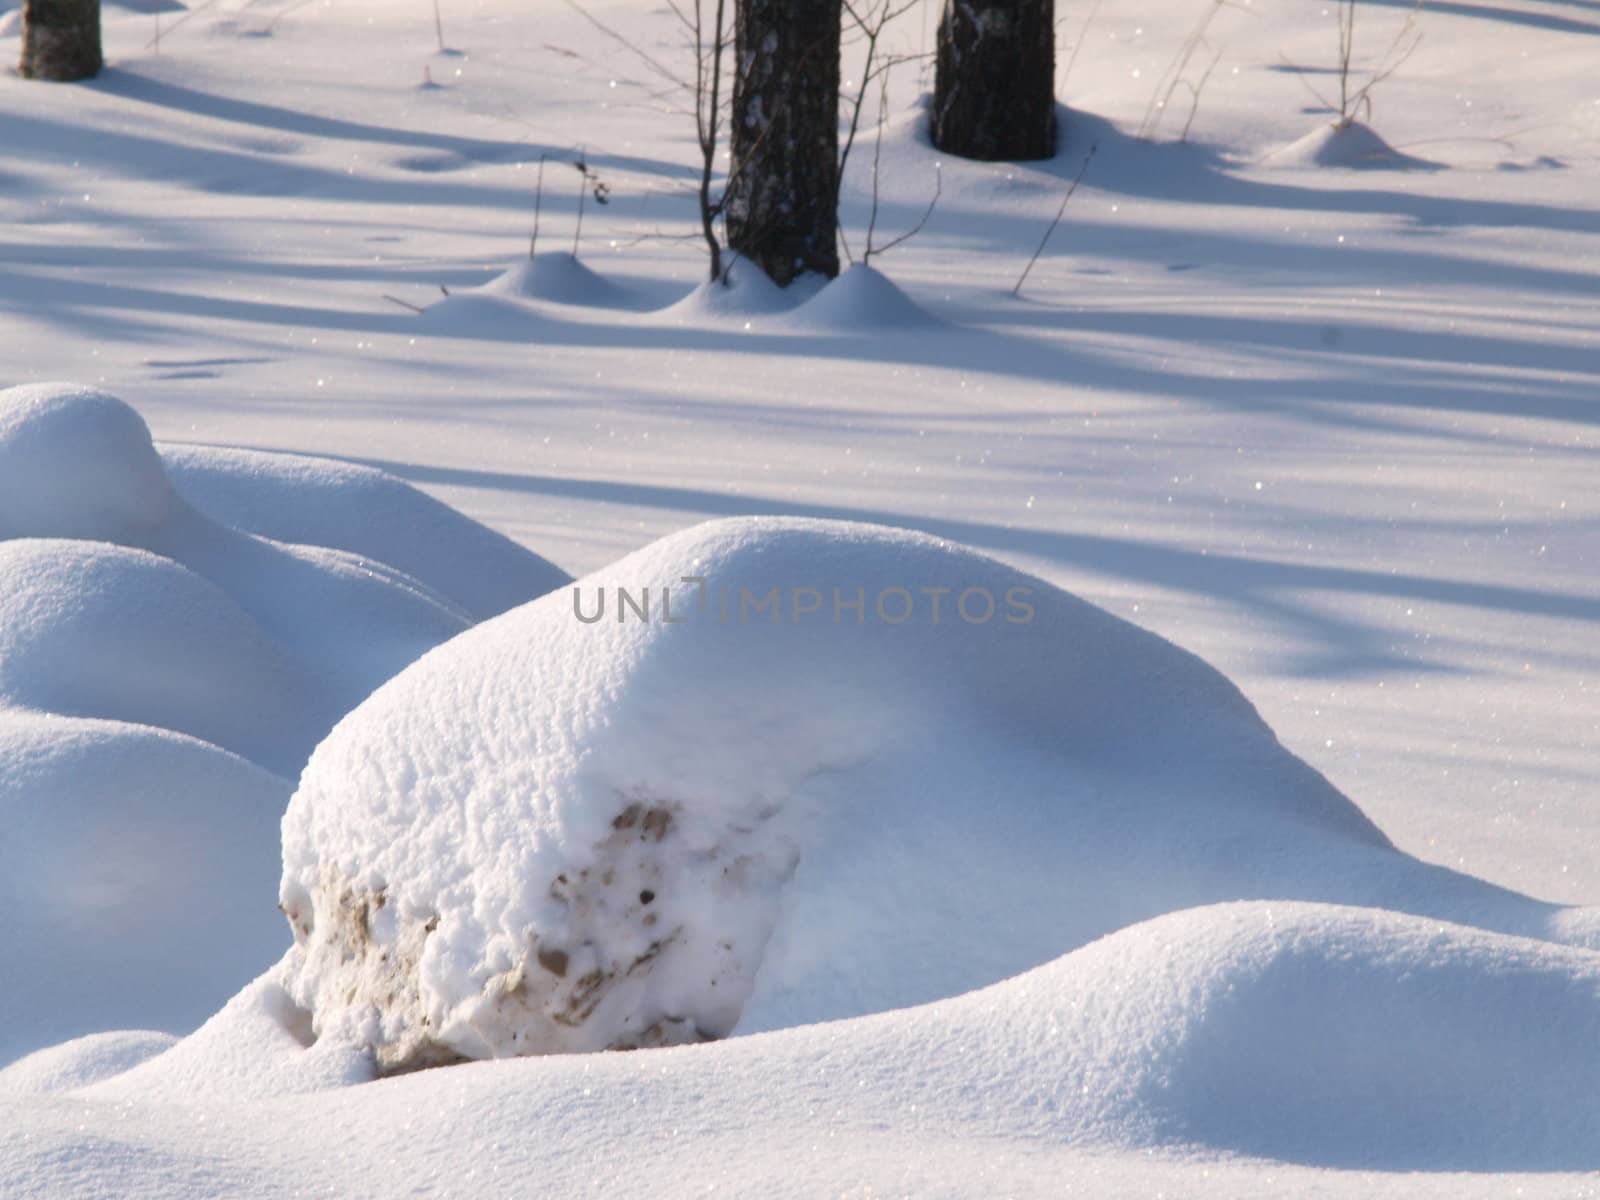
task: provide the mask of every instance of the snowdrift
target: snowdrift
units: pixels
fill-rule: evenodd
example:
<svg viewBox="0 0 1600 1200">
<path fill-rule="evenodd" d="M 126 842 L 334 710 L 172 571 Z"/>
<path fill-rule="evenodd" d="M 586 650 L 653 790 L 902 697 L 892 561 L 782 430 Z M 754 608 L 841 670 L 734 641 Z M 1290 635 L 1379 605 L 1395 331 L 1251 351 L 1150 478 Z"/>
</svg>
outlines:
<svg viewBox="0 0 1600 1200">
<path fill-rule="evenodd" d="M 278 871 L 278 823 L 292 784 L 316 743 L 347 710 L 418 655 L 472 623 L 564 581 L 561 571 L 379 472 L 289 456 L 179 448 L 171 476 L 138 413 L 103 391 L 67 385 L 35 385 L 0 391 L 0 816 L 8 830 L 0 851 L 10 931 L 0 975 L 0 1061 L 49 1041 L 132 1021 L 168 1029 L 190 1029 L 283 949 L 285 933 L 271 900 Z M 251 526 L 324 545 L 293 544 L 244 532 Z M 440 589 L 382 561 L 389 551 Z M 194 505 L 190 497 L 243 526 L 223 523 Z"/>
<path fill-rule="evenodd" d="M 176 1181 L 205 1181 L 222 1161 L 241 1194 L 286 1194 L 317 1188 L 374 1196 L 373 1177 L 426 1179 L 441 1161 L 470 1162 L 474 1195 L 520 1195 L 531 1178 L 555 1193 L 689 1196 L 713 1183 L 737 1195 L 830 1195 L 860 1188 L 926 1194 L 1058 1196 L 1065 1171 L 1097 1171 L 1112 1193 L 1145 1191 L 1106 1151 L 1206 1156 L 1216 1195 L 1302 1193 L 1328 1181 L 1284 1163 L 1376 1170 L 1592 1169 L 1600 1160 L 1600 1128 L 1590 1096 L 1600 1057 L 1600 961 L 1592 954 L 1371 910 L 1322 905 L 1249 903 L 1205 907 L 1144 922 L 993 987 L 922 1007 L 722 1043 L 625 1055 L 552 1056 L 427 1072 L 355 1087 L 372 1069 L 325 1039 L 307 1047 L 280 985 L 269 977 L 247 989 L 197 1035 L 152 1058 L 161 1044 L 136 1037 L 49 1050 L 0 1073 L 0 1104 L 30 1105 L 33 1137 L 0 1155 L 0 1187 L 19 1198 L 91 1192 L 117 1168 L 126 1140 L 158 1150 L 161 1169 L 139 1173 L 153 1196 Z M 1252 1166 L 1212 1155 L 1275 1154 L 1274 1188 L 1255 1193 L 1229 1175 Z M 1505 1179 L 1456 1178 L 1438 1195 L 1494 1195 Z M 1367 1193 L 1416 1195 L 1416 1176 L 1368 1177 Z M 117 1141 L 95 1132 L 115 1113 Z M 144 1061 L 108 1079 L 114 1061 Z"/>
<path fill-rule="evenodd" d="M 1519 935 L 1582 938 L 1557 910 L 1399 855 L 1356 807 L 1281 746 L 1230 682 L 1194 657 L 1031 576 L 927 536 L 867 526 L 776 518 L 711 523 L 665 539 L 574 585 L 456 638 L 381 689 L 318 747 L 285 817 L 282 904 L 296 933 L 285 985 L 321 1033 L 362 1012 L 383 1071 L 480 1058 L 694 1041 L 898 1008 L 968 991 L 1032 967 L 1123 926 L 1180 908 L 1254 896 L 1385 906 Z"/>
<path fill-rule="evenodd" d="M 570 582 L 570 575 L 550 562 L 383 471 L 364 465 L 294 454 L 162 442 L 157 447 L 174 490 L 213 520 L 278 542 L 327 547 L 392 567 L 482 621 Z"/>
<path fill-rule="evenodd" d="M 142 726 L 32 714 L 0 706 L 0 822 L 0 901 L 7 915 L 4 956 L 0 956 L 0 1060 L 88 1031 L 129 1027 L 192 1029 L 286 946 L 287 939 L 271 899 L 278 825 L 290 786 L 277 777 L 201 741 Z"/>
</svg>

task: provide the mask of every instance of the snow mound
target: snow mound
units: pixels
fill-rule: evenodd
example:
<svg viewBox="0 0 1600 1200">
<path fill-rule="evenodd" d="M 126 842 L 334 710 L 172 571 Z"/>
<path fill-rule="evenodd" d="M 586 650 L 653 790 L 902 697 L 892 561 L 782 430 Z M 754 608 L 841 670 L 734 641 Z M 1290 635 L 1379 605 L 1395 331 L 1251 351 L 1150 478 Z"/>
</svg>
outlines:
<svg viewBox="0 0 1600 1200">
<path fill-rule="evenodd" d="M 1412 867 L 1345 798 L 1280 746 L 1232 684 L 1189 654 L 1005 565 L 919 534 L 838 523 L 753 518 L 711 523 L 662 540 L 595 576 L 465 633 L 381 689 L 317 748 L 285 817 L 282 901 L 298 943 L 286 986 L 322 1029 L 352 1007 L 376 1009 L 379 1063 L 389 1070 L 478 1057 L 679 1042 L 893 1008 L 963 992 L 1035 965 L 1133 920 L 1259 888 L 1314 887 L 1399 895 L 1418 891 Z M 1284 844 L 1330 846 L 1326 879 L 1284 853 Z"/>
<path fill-rule="evenodd" d="M 273 542 L 212 521 L 174 493 L 142 419 L 132 408 L 104 392 L 68 385 L 30 385 L 0 391 L 0 538 L 88 539 L 149 551 L 185 567 L 225 592 L 274 641 L 312 667 L 339 711 L 345 711 L 421 653 L 472 624 L 467 613 L 402 572 L 381 563 L 328 548 Z"/>
<path fill-rule="evenodd" d="M 294 454 L 165 443 L 157 446 L 176 491 L 210 519 L 275 541 L 328 547 L 392 566 L 463 609 L 476 620 L 485 619 L 570 582 L 570 576 L 555 565 L 389 474 L 369 466 Z"/>
<path fill-rule="evenodd" d="M 0 701 L 45 712 L 126 721 L 182 732 L 234 752 L 288 778 L 295 778 L 314 746 L 342 713 L 308 667 L 289 656 L 219 589 L 175 562 L 149 553 L 97 542 L 23 539 L 0 544 Z"/>
<path fill-rule="evenodd" d="M 122 1075 L 173 1046 L 179 1040 L 171 1034 L 146 1031 L 111 1031 L 91 1035 L 31 1053 L 0 1071 L 0 1095 L 19 1098 L 69 1091 Z"/>
<path fill-rule="evenodd" d="M 256 766 L 199 741 L 147 727 L 0 710 L 0 825 L 0 905 L 7 915 L 5 954 L 0 957 L 0 1062 L 70 1036 L 131 1025 L 155 1029 L 191 1029 L 284 949 L 286 937 L 270 896 L 276 870 L 271 852 L 290 785 Z"/>
<path fill-rule="evenodd" d="M 758 268 L 746 262 L 736 260 L 717 281 L 704 281 L 685 297 L 663 310 L 657 315 L 675 323 L 724 322 L 732 320 L 764 317 L 792 309 L 814 295 L 826 281 L 821 277 L 808 274 L 794 281 L 786 288 L 780 287 Z"/>
<path fill-rule="evenodd" d="M 857 263 L 792 312 L 785 321 L 786 325 L 822 332 L 872 334 L 890 330 L 902 330 L 937 327 L 942 323 L 921 308 L 895 284 L 875 268 Z"/>
<path fill-rule="evenodd" d="M 1324 1166 L 1394 1170 L 1512 1170 L 1593 1169 L 1600 1165 L 1600 1111 L 1593 1102 L 1594 1081 L 1600 1077 L 1600 954 L 1368 909 L 1260 902 L 1192 910 L 1133 927 L 1050 968 L 1058 980 L 1081 995 L 1100 1000 L 1102 1064 L 1079 1064 L 1074 1074 L 1099 1077 L 1104 1119 L 1154 1144 L 1195 1143 L 1241 1153 Z M 1079 1014 L 1076 1036 L 1088 1040 L 1094 1029 Z"/>
<path fill-rule="evenodd" d="M 477 290 L 482 294 L 589 307 L 627 307 L 631 300 L 627 290 L 597 273 L 569 251 L 547 252 L 522 260 Z"/>
<path fill-rule="evenodd" d="M 1314 166 L 1371 169 L 1431 168 L 1438 165 L 1397 151 L 1370 127 L 1358 121 L 1338 122 L 1322 126 L 1269 156 L 1268 161 L 1275 165 L 1307 167 Z"/>
<path fill-rule="evenodd" d="M 144 422 L 131 408 L 101 390 L 69 384 L 34 384 L 0 390 L 0 538 L 21 536 L 86 538 L 119 542 L 159 527 L 169 513 L 170 487 Z"/>
<path fill-rule="evenodd" d="M 722 1189 L 743 1195 L 787 1194 L 798 1169 L 810 1193 L 843 1193 L 869 1179 L 934 1195 L 953 1147 L 970 1193 L 1058 1195 L 1064 1168 L 1095 1169 L 1097 1152 L 1171 1150 L 1274 1155 L 1284 1162 L 1372 1170 L 1585 1170 L 1600 1164 L 1600 1120 L 1591 1097 L 1600 1057 L 1600 956 L 1369 909 L 1260 901 L 1187 910 L 1144 922 L 981 991 L 910 1009 L 730 1043 L 633 1055 L 562 1057 L 494 1064 L 363 1087 L 372 1063 L 331 1036 L 310 1043 L 306 1020 L 278 983 L 279 967 L 248 987 L 197 1034 L 126 1072 L 73 1093 L 57 1121 L 34 1119 L 32 1143 L 0 1167 L 0 1183 L 29 1195 L 80 1194 L 125 1165 L 84 1137 L 83 1107 L 116 1113 L 118 1135 L 168 1147 L 171 1172 L 201 1177 L 225 1151 L 244 1191 L 361 1193 L 366 1161 L 336 1148 L 377 1144 L 394 1178 L 419 1178 L 445 1153 L 490 1178 L 552 1181 L 614 1193 L 614 1181 L 696 1180 L 668 1194 L 703 1192 L 708 1154 Z M 0 1075 L 0 1103 L 29 1104 L 44 1064 L 24 1063 Z M 240 1155 L 262 1130 L 296 1155 Z M 50 1053 L 67 1061 L 94 1058 L 94 1043 Z M 598 1185 L 592 1147 L 605 1144 L 608 1179 Z M 1310 1192 L 1322 1176 L 1278 1187 L 1273 1194 Z M 268 1109 L 233 1101 L 298 1096 Z M 1005 1151 L 989 1162 L 980 1149 L 998 1141 Z M 932 1162 L 925 1180 L 909 1164 Z"/>
</svg>

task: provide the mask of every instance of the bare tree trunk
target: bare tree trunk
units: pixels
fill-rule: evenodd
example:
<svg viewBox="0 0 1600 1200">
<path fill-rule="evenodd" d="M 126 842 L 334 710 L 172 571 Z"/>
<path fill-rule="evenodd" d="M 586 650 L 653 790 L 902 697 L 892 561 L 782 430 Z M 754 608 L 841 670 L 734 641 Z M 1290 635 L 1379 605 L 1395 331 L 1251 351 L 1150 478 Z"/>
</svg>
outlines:
<svg viewBox="0 0 1600 1200">
<path fill-rule="evenodd" d="M 71 81 L 95 76 L 103 65 L 99 0 L 24 0 L 20 73 L 23 77 L 59 81 Z"/>
<path fill-rule="evenodd" d="M 946 0 L 938 32 L 935 88 L 931 134 L 935 146 L 948 154 L 985 161 L 1053 158 L 1056 150 L 1054 0 Z"/>
<path fill-rule="evenodd" d="M 836 205 L 841 0 L 739 0 L 736 12 L 736 66 L 732 93 L 731 170 L 724 209 L 729 247 L 784 286 L 808 270 L 835 277 L 839 270 Z"/>
</svg>

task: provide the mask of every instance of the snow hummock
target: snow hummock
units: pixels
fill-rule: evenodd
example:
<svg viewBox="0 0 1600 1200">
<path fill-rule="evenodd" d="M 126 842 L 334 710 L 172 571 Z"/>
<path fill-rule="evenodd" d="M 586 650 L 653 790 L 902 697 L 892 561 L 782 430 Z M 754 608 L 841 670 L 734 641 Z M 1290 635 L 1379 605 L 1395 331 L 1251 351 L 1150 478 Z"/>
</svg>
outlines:
<svg viewBox="0 0 1600 1200">
<path fill-rule="evenodd" d="M 1326 124 L 1268 155 L 1266 161 L 1278 166 L 1313 166 L 1367 169 L 1432 167 L 1436 165 L 1396 150 L 1369 126 L 1360 121 L 1350 120 Z"/>
<path fill-rule="evenodd" d="M 476 291 L 482 294 L 587 307 L 627 307 L 632 301 L 626 289 L 596 272 L 570 251 L 547 251 L 519 261 Z"/>
<path fill-rule="evenodd" d="M 6 914 L 5 954 L 0 957 L 0 1060 L 89 1031 L 122 1028 L 191 1029 L 277 955 L 288 940 L 272 901 L 274 844 L 289 785 L 258 767 L 199 740 L 140 725 L 32 713 L 0 707 L 0 823 L 0 904 Z"/>
<path fill-rule="evenodd" d="M 172 507 L 170 486 L 145 424 L 135 411 L 102 390 L 69 384 L 31 384 L 0 391 L 0 538 L 27 536 L 129 541 L 149 536 L 168 519 Z"/>
<path fill-rule="evenodd" d="M 749 262 L 735 258 L 718 279 L 701 281 L 689 294 L 660 312 L 659 317 L 679 324 L 704 322 L 723 323 L 733 320 L 766 317 L 793 309 L 818 292 L 828 281 L 819 275 L 808 273 L 796 279 L 787 287 L 781 287 L 761 270 Z"/>
<path fill-rule="evenodd" d="M 157 448 L 176 491 L 212 520 L 280 542 L 327 547 L 397 569 L 481 621 L 569 582 L 571 577 L 552 563 L 384 471 L 358 463 L 294 454 L 161 442 Z"/>
<path fill-rule="evenodd" d="M 0 545 L 0 702 L 49 713 L 123 721 L 182 732 L 238 754 L 292 780 L 317 742 L 344 711 L 311 666 L 273 641 L 228 595 L 197 574 L 162 556 L 106 543 L 77 540 L 15 539 Z"/>
<path fill-rule="evenodd" d="M 877 268 L 859 263 L 851 266 L 792 312 L 785 324 L 823 332 L 859 333 L 868 336 L 891 330 L 899 331 L 932 327 L 940 324 Z"/>
<path fill-rule="evenodd" d="M 313 748 L 342 715 L 403 666 L 472 623 L 561 583 L 562 571 L 378 471 L 291 456 L 173 447 L 177 491 L 140 415 L 104 391 L 67 384 L 0 390 L 0 822 L 0 898 L 7 914 L 6 954 L 0 965 L 0 1062 L 54 1040 L 132 1023 L 168 1030 L 191 1029 L 284 949 L 287 936 L 272 900 L 279 871 L 278 824 L 296 778 Z M 224 512 L 246 526 L 325 545 L 270 540 L 214 518 Z M 441 591 L 381 561 L 391 552 Z"/>
<path fill-rule="evenodd" d="M 383 1070 L 478 1058 L 693 1041 L 887 1010 L 963 993 L 1046 961 L 1118 928 L 1174 909 L 1252 896 L 1380 905 L 1522 936 L 1587 938 L 1554 920 L 1561 912 L 1400 855 L 1350 801 L 1282 747 L 1231 683 L 1189 654 L 1008 566 L 927 536 L 859 524 L 754 518 L 714 522 L 669 537 L 574 585 L 461 635 L 395 679 L 347 718 L 315 752 L 285 817 L 282 905 L 296 933 L 284 984 L 320 1032 L 362 1011 Z"/>
<path fill-rule="evenodd" d="M 315 674 L 340 712 L 347 709 L 420 654 L 472 624 L 472 616 L 416 580 L 377 561 L 326 547 L 295 545 L 255 536 L 211 519 L 174 492 L 142 419 L 133 409 L 105 392 L 68 384 L 46 384 L 0 390 L 0 536 L 15 539 L 83 539 L 145 551 L 186 569 L 221 591 L 271 639 Z M 70 592 L 72 581 L 58 570 L 48 577 Z"/>
</svg>

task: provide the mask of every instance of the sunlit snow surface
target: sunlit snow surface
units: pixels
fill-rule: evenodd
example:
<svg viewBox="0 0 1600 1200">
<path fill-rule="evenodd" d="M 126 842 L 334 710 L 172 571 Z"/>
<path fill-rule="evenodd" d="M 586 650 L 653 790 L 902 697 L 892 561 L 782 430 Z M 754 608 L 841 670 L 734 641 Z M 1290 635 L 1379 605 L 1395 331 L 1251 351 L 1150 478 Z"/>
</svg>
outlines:
<svg viewBox="0 0 1600 1200">
<path fill-rule="evenodd" d="M 0 168 L 0 345 L 8 383 L 79 378 L 132 401 L 153 429 L 174 505 L 126 419 L 106 422 L 124 470 L 80 470 L 75 500 L 5 545 L 0 794 L 19 834 L 0 842 L 9 927 L 0 1003 L 10 1054 L 84 1030 L 150 1025 L 195 1036 L 109 1032 L 49 1049 L 1 1072 L 0 1192 L 7 1196 L 859 1194 L 1581 1196 L 1596 1183 L 1594 918 L 1480 884 L 1581 904 L 1598 898 L 1595 399 L 1600 384 L 1591 19 L 1569 4 L 1427 7 L 1419 49 L 1373 91 L 1353 145 L 1329 135 L 1337 7 L 1222 6 L 1169 89 L 1200 11 L 1172 0 L 1061 12 L 1064 154 L 1048 165 L 941 163 L 920 132 L 918 63 L 895 69 L 882 148 L 858 143 L 842 199 L 854 255 L 913 226 L 943 183 L 924 233 L 826 289 L 708 288 L 693 234 L 693 130 L 663 81 L 563 4 L 453 0 L 433 13 L 385 1 L 223 4 L 107 6 L 110 69 L 95 85 L 55 89 L 1 77 L 7 142 Z M 429 964 L 439 1013 L 482 1015 L 485 985 L 517 982 L 518 954 L 562 923 L 495 887 L 614 849 L 629 872 L 678 867 L 692 825 L 617 821 L 616 779 L 762 777 L 771 828 L 801 850 L 746 906 L 740 944 L 764 941 L 737 1031 L 871 1012 L 689 1047 L 479 1063 L 375 1081 L 370 1013 L 301 1008 L 319 989 L 278 911 L 276 817 L 319 730 L 439 637 L 566 578 L 400 484 L 403 478 L 601 586 L 619 563 L 677 568 L 685 546 L 760 546 L 776 527 L 692 526 L 715 516 L 797 516 L 918 528 L 1099 606 L 1063 606 L 1103 632 L 1110 611 L 1155 632 L 1113 637 L 1134 664 L 1164 663 L 1215 703 L 1179 710 L 1117 663 L 1083 677 L 1032 651 L 1014 669 L 1061 702 L 1052 732 L 1144 713 L 1091 790 L 1071 754 L 960 690 L 895 687 L 866 707 L 925 726 L 921 748 L 890 721 L 833 727 L 790 699 L 791 744 L 762 722 L 779 689 L 723 706 L 727 740 L 656 686 L 652 662 L 684 664 L 697 701 L 746 679 L 714 629 L 577 628 L 553 598 L 456 642 L 377 695 L 323 755 L 296 808 L 307 816 L 347 785 L 350 810 L 299 840 L 290 883 L 344 842 L 391 873 L 360 878 L 453 916 L 455 961 Z M 357 769 L 429 758 L 551 781 L 510 797 L 538 834 L 470 860 L 407 838 L 381 797 L 459 800 L 458 827 L 488 846 L 493 806 L 452 779 Z M 879 642 L 806 642 L 804 625 L 739 652 L 835 703 L 878 668 Z M 606 0 L 589 8 L 670 64 L 685 61 L 672 13 Z M 1360 9 L 1356 70 L 1379 67 L 1410 9 Z M 631 965 L 635 914 L 588 905 L 584 937 Z M 112 488 L 136 532 L 53 527 Z M 743 802 L 709 785 L 670 802 L 714 832 Z M 573 249 L 578 152 L 611 189 Z M 922 680 L 962 654 L 908 626 L 906 673 Z M 1092 145 L 1096 155 L 1019 297 L 1009 294 Z M 495 695 L 527 700 L 529 724 L 450 717 L 441 690 L 466 714 Z M 0 474 L 0 496 L 75 479 L 25 460 Z M 530 659 L 585 667 L 544 690 L 508 671 Z M 897 50 L 928 48 L 933 4 L 892 31 Z M 416 709 L 415 745 L 396 746 L 374 716 Z M 691 885 L 672 900 L 687 932 L 713 928 Z M 699 959 L 656 955 L 653 997 Z M 918 826 L 910 783 L 962 838 Z M 548 729 L 552 704 L 618 717 Z M 392 638 L 350 640 L 370 601 Z M 698 755 L 656 762 L 658 724 Z M 527 258 L 535 177 L 544 173 L 536 257 Z M 866 795 L 895 826 L 840 817 Z M 0 50 L 15 45 L 15 4 L 0 0 Z M 311 606 L 279 568 L 338 599 Z M 899 537 L 808 526 L 807 538 Z M 812 868 L 842 882 L 829 907 Z M 1386 850 L 1344 795 L 1405 853 Z"/>
</svg>

